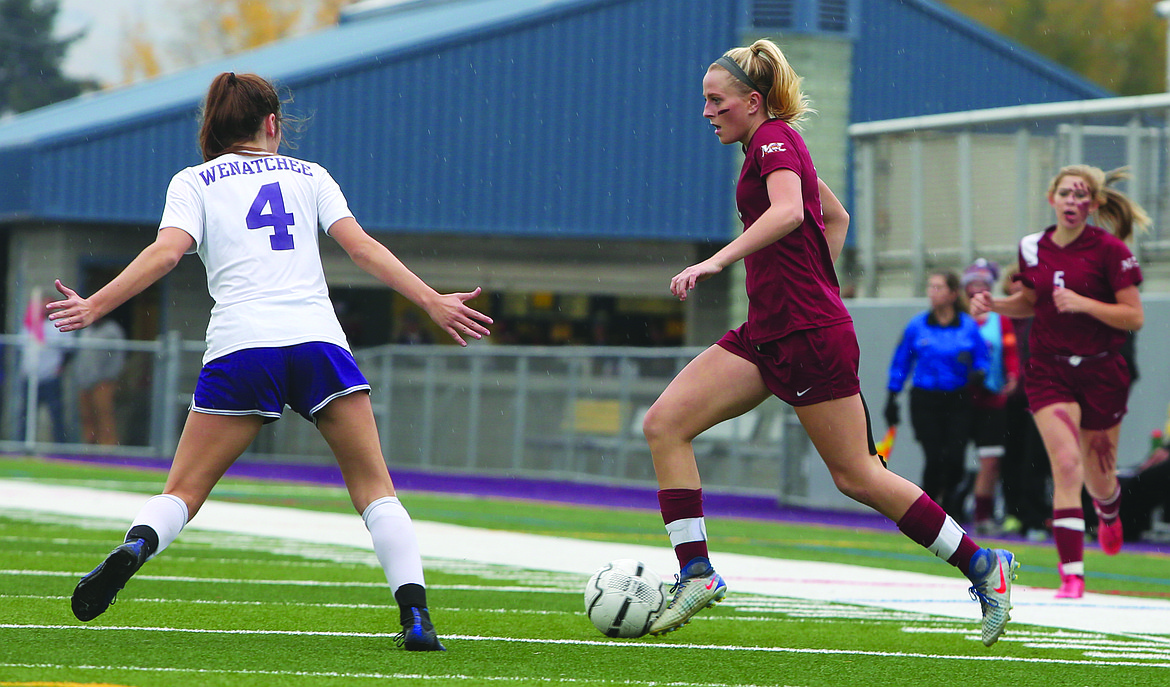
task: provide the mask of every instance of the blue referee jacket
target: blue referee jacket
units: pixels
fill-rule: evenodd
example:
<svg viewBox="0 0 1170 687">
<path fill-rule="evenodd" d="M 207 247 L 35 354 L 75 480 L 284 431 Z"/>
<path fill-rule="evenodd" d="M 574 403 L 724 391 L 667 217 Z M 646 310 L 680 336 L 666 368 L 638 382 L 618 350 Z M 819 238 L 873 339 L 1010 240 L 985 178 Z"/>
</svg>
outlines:
<svg viewBox="0 0 1170 687">
<path fill-rule="evenodd" d="M 958 312 L 958 317 L 947 326 L 940 326 L 930 311 L 913 317 L 907 325 L 890 364 L 888 390 L 896 394 L 903 389 L 907 377 L 913 368 L 912 386 L 923 390 L 949 392 L 966 387 L 971 371 L 976 370 L 986 374 L 990 368 L 987 348 L 974 319 L 966 313 Z"/>
</svg>

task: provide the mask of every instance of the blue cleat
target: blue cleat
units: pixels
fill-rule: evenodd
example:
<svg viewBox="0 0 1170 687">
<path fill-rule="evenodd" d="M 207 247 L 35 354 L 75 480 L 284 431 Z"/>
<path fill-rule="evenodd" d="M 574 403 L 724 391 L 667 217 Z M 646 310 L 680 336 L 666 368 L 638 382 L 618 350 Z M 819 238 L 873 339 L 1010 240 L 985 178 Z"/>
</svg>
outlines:
<svg viewBox="0 0 1170 687">
<path fill-rule="evenodd" d="M 110 553 L 105 560 L 79 581 L 72 595 L 71 604 L 74 615 L 81 621 L 90 621 L 106 611 L 109 606 L 114 603 L 116 596 L 133 574 L 137 572 L 148 558 L 145 539 L 134 539 L 119 546 Z"/>
<path fill-rule="evenodd" d="M 428 608 L 410 607 L 411 617 L 402 623 L 403 630 L 395 638 L 396 644 L 403 647 L 409 651 L 446 651 L 445 647 L 440 642 L 430 618 Z"/>
</svg>

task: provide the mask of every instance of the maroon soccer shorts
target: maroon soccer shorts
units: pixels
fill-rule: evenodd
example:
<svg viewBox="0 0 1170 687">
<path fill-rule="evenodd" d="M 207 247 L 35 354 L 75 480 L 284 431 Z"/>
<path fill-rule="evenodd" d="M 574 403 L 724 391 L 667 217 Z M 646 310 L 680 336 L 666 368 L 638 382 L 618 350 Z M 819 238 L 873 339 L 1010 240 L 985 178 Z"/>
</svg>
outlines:
<svg viewBox="0 0 1170 687">
<path fill-rule="evenodd" d="M 759 370 L 766 387 L 781 400 L 793 406 L 805 406 L 840 398 L 846 398 L 860 393 L 858 374 L 860 352 L 852 322 L 843 322 L 829 327 L 801 330 L 757 346 L 750 343 L 745 334 L 746 325 L 730 331 L 716 343 L 723 348 L 753 363 Z"/>
<path fill-rule="evenodd" d="M 1126 412 L 1131 375 L 1122 354 L 1110 352 L 1100 357 L 1072 358 L 1061 356 L 1035 355 L 1030 358 L 1026 374 L 1025 388 L 1030 410 L 1034 412 L 1054 403 L 1076 402 L 1082 410 L 1081 426 L 1086 429 L 1099 430 L 1110 428 L 1119 423 Z"/>
</svg>

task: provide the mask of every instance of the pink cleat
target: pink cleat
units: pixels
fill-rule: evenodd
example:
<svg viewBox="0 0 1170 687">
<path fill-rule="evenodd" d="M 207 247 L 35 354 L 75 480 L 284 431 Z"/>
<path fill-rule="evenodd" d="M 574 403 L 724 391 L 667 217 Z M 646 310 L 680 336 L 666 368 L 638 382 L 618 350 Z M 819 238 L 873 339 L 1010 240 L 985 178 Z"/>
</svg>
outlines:
<svg viewBox="0 0 1170 687">
<path fill-rule="evenodd" d="M 1109 522 L 1100 521 L 1097 530 L 1098 542 L 1103 552 L 1107 555 L 1115 555 L 1121 550 L 1123 543 L 1123 533 L 1122 524 L 1120 518 L 1116 518 Z"/>
<path fill-rule="evenodd" d="M 1065 598 L 1078 599 L 1083 597 L 1085 584 L 1083 575 L 1066 575 L 1061 573 L 1061 584 L 1055 595 L 1056 598 Z"/>
</svg>

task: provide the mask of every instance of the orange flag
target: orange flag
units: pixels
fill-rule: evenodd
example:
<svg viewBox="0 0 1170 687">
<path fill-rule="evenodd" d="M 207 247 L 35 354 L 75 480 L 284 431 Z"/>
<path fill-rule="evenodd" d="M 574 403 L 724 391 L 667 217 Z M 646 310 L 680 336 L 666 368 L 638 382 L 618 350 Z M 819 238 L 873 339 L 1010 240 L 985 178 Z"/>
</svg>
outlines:
<svg viewBox="0 0 1170 687">
<path fill-rule="evenodd" d="M 890 426 L 883 439 L 876 446 L 878 454 L 887 462 L 889 458 L 894 445 L 897 432 L 897 426 Z"/>
</svg>

